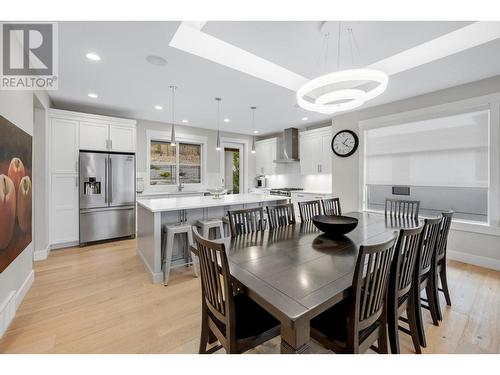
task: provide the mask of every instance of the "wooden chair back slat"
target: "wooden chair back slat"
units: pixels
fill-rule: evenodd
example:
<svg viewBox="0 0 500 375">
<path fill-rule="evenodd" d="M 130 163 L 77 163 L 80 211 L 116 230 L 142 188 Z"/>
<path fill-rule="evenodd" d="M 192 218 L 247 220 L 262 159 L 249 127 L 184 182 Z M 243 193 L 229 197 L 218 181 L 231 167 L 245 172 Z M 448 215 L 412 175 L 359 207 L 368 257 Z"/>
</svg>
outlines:
<svg viewBox="0 0 500 375">
<path fill-rule="evenodd" d="M 192 228 L 195 245 L 198 251 L 202 289 L 202 295 L 206 306 L 215 318 L 225 325 L 226 329 L 226 336 L 229 337 L 232 325 L 229 323 L 234 321 L 234 302 L 228 262 L 224 244 L 211 241 L 200 236 L 195 225 Z"/>
<path fill-rule="evenodd" d="M 423 226 L 418 226 L 420 227 L 409 229 L 401 229 L 398 238 L 396 245 L 394 258 L 391 269 L 391 293 L 395 293 L 398 298 L 407 294 L 411 287 L 418 255 L 421 236 L 423 231 Z"/>
<path fill-rule="evenodd" d="M 292 202 L 288 204 L 286 204 L 271 206 L 266 207 L 269 223 L 270 229 L 274 229 L 292 224 L 295 224 L 295 215 L 293 206 Z"/>
<path fill-rule="evenodd" d="M 324 199 L 320 202 L 322 202 L 323 212 L 326 215 L 333 215 L 338 216 L 342 215 L 341 209 L 340 202 L 339 198 L 333 198 L 329 199 Z"/>
<path fill-rule="evenodd" d="M 242 234 L 246 234 L 254 232 L 259 231 L 265 230 L 265 220 L 264 216 L 263 207 L 258 207 L 256 208 L 251 208 L 247 209 L 235 210 L 228 211 L 229 220 L 230 224 L 231 236 L 234 237 Z"/>
<path fill-rule="evenodd" d="M 309 221 L 312 220 L 312 217 L 317 215 L 321 215 L 321 205 L 319 200 L 312 200 L 314 201 L 298 202 L 298 203 L 301 220 L 303 222 Z"/>
<path fill-rule="evenodd" d="M 390 216 L 398 218 L 407 218 L 418 219 L 419 211 L 420 201 L 400 200 L 390 199 L 386 199 L 385 204 L 385 216 Z"/>
<path fill-rule="evenodd" d="M 437 239 L 436 244 L 436 252 L 437 260 L 439 261 L 445 257 L 446 253 L 447 241 L 452 219 L 454 211 L 442 212 L 442 220 Z"/>
<path fill-rule="evenodd" d="M 352 324 L 355 324 L 358 332 L 368 327 L 376 321 L 380 316 L 385 302 L 390 266 L 394 252 L 394 248 L 397 232 L 394 237 L 388 241 L 377 245 L 361 246 L 357 261 L 353 279 L 353 288 L 354 298 L 352 299 L 350 316 L 354 317 Z"/>
<path fill-rule="evenodd" d="M 424 226 L 419 247 L 418 264 L 419 275 L 422 276 L 426 275 L 430 271 L 432 264 L 433 258 L 435 254 L 436 246 L 436 242 L 439 231 L 441 224 L 442 218 L 436 218 L 432 219 L 424 219 Z"/>
</svg>

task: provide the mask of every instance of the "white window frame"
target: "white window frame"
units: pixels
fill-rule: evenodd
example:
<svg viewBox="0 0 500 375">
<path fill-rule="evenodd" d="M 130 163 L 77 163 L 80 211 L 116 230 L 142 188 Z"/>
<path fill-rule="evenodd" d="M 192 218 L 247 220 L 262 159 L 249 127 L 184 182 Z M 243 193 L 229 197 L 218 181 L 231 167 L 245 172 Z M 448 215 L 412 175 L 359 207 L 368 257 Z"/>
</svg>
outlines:
<svg viewBox="0 0 500 375">
<path fill-rule="evenodd" d="M 488 219 L 487 223 L 471 222 L 457 219 L 453 220 L 452 229 L 500 236 L 500 92 L 495 94 L 487 95 L 405 112 L 365 120 L 358 122 L 359 132 L 359 191 L 358 202 L 359 210 L 366 211 L 365 190 L 366 173 L 365 166 L 365 157 L 366 149 L 365 134 L 367 130 L 411 122 L 427 120 L 467 112 L 482 110 L 489 110 L 488 139 L 488 173 Z"/>
<path fill-rule="evenodd" d="M 163 192 L 161 191 L 168 192 L 176 191 L 179 183 L 178 175 L 179 173 L 179 154 L 176 150 L 176 162 L 177 166 L 176 171 L 176 179 L 177 183 L 172 185 L 150 185 L 151 146 L 151 141 L 155 141 L 170 142 L 170 132 L 164 131 L 148 130 L 146 132 L 146 138 L 147 142 L 146 149 L 146 162 L 145 191 Z M 176 144 L 184 143 L 201 145 L 201 179 L 200 183 L 182 183 L 186 187 L 202 188 L 205 184 L 207 175 L 207 147 L 208 141 L 207 137 L 182 134 L 181 132 L 176 135 Z"/>
</svg>

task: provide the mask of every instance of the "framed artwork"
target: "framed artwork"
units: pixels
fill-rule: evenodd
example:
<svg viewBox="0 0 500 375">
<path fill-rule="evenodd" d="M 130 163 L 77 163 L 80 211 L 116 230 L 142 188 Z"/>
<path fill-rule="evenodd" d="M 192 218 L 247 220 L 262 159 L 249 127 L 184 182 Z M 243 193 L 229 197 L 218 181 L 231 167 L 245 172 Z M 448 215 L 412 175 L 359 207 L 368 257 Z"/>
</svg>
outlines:
<svg viewBox="0 0 500 375">
<path fill-rule="evenodd" d="M 32 241 L 32 136 L 22 130 L 0 115 L 0 273 L 4 271 Z"/>
</svg>

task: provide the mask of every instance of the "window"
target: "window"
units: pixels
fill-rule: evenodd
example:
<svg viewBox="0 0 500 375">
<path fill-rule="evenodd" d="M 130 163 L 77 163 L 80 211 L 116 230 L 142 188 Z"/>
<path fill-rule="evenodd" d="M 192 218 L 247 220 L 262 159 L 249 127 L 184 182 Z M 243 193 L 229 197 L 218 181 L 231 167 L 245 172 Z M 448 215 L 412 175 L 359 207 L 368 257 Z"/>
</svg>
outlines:
<svg viewBox="0 0 500 375">
<path fill-rule="evenodd" d="M 202 164 L 201 151 L 201 144 L 181 143 L 177 143 L 176 146 L 171 146 L 169 141 L 151 140 L 150 147 L 150 185 L 175 185 L 179 182 L 184 183 L 201 183 L 201 168 Z"/>
<path fill-rule="evenodd" d="M 480 110 L 471 112 L 463 113 L 421 121 L 404 123 L 364 130 L 364 172 L 365 184 L 364 195 L 365 209 L 384 210 L 385 198 L 396 198 L 421 201 L 421 215 L 437 215 L 442 211 L 451 209 L 455 211 L 455 218 L 473 221 L 488 222 L 489 150 L 489 110 Z"/>
</svg>

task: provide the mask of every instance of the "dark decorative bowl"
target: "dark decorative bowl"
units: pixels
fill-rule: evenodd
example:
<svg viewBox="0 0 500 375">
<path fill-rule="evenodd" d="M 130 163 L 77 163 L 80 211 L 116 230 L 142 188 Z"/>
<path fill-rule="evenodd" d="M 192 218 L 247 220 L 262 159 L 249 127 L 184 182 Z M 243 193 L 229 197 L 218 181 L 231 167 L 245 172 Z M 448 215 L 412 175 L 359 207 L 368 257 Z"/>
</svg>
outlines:
<svg viewBox="0 0 500 375">
<path fill-rule="evenodd" d="M 345 216 L 321 215 L 317 215 L 312 218 L 312 220 L 315 226 L 320 230 L 330 236 L 340 236 L 350 232 L 355 229 L 358 224 L 358 219 L 353 217 Z"/>
</svg>

